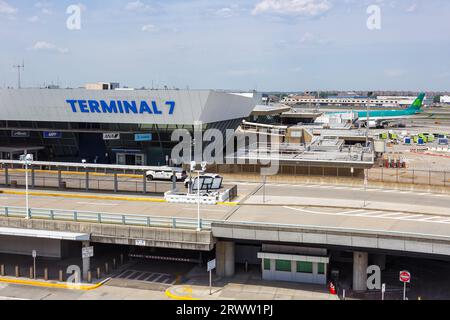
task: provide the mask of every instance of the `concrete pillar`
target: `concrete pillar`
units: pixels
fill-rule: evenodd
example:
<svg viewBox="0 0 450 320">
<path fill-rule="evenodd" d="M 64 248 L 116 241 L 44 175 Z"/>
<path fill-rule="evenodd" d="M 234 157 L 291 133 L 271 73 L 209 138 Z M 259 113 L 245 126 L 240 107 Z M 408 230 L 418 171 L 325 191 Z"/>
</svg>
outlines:
<svg viewBox="0 0 450 320">
<path fill-rule="evenodd" d="M 147 192 L 147 178 L 145 170 L 143 173 L 143 194 L 146 194 Z"/>
<path fill-rule="evenodd" d="M 58 169 L 58 186 L 61 190 L 62 184 L 62 174 L 61 169 Z"/>
<path fill-rule="evenodd" d="M 31 188 L 33 188 L 34 190 L 35 186 L 35 170 L 33 167 L 31 170 Z"/>
<path fill-rule="evenodd" d="M 88 273 L 90 269 L 90 258 L 82 258 L 82 264 L 83 268 L 82 269 L 83 277 L 82 277 L 84 281 L 87 281 L 88 279 Z M 90 246 L 90 242 L 88 241 L 83 241 L 82 243 L 82 247 L 88 247 Z"/>
<path fill-rule="evenodd" d="M 114 173 L 114 192 L 117 193 L 118 191 L 118 177 L 117 173 Z"/>
<path fill-rule="evenodd" d="M 375 254 L 372 256 L 373 264 L 379 266 L 381 271 L 384 271 L 386 268 L 386 255 L 382 254 Z"/>
<path fill-rule="evenodd" d="M 221 277 L 229 277 L 234 276 L 235 272 L 235 243 L 231 241 L 218 241 L 216 245 L 217 275 Z"/>
<path fill-rule="evenodd" d="M 6 165 L 4 169 L 5 169 L 5 184 L 8 188 L 9 184 L 9 169 L 7 165 Z"/>
<path fill-rule="evenodd" d="M 89 191 L 89 181 L 90 181 L 89 177 L 89 173 L 90 172 L 86 171 L 85 176 L 85 190 L 88 191 Z"/>
<path fill-rule="evenodd" d="M 360 252 L 354 252 L 353 265 L 353 290 L 357 292 L 363 292 L 367 290 L 367 279 L 368 257 L 368 253 Z"/>
</svg>

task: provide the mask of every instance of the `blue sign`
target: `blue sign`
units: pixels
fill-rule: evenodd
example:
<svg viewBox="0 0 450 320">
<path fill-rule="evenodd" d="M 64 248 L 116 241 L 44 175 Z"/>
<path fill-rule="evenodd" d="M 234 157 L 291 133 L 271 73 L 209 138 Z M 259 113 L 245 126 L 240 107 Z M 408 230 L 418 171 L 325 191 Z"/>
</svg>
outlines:
<svg viewBox="0 0 450 320">
<path fill-rule="evenodd" d="M 81 112 L 82 113 L 114 114 L 147 114 L 162 115 L 164 114 L 173 115 L 175 110 L 176 103 L 173 101 L 165 101 L 165 109 L 160 109 L 156 101 L 152 101 L 148 102 L 144 100 L 140 101 L 112 100 L 108 102 L 103 100 L 65 100 L 70 106 L 73 113 Z"/>
<path fill-rule="evenodd" d="M 62 132 L 51 131 L 49 132 L 45 132 L 43 133 L 44 139 L 58 139 L 62 138 Z"/>
<path fill-rule="evenodd" d="M 152 141 L 153 139 L 152 134 L 135 134 L 135 141 L 139 142 L 146 141 Z"/>
</svg>

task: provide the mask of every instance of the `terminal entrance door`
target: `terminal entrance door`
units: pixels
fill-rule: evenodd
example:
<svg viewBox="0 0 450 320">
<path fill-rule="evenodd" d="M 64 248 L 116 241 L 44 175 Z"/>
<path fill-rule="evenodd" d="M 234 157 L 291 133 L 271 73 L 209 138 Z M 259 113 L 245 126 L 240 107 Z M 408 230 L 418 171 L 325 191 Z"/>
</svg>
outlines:
<svg viewBox="0 0 450 320">
<path fill-rule="evenodd" d="M 117 164 L 120 165 L 129 165 L 144 166 L 145 164 L 145 155 L 143 154 L 132 154 L 122 153 L 118 153 L 117 156 Z"/>
</svg>

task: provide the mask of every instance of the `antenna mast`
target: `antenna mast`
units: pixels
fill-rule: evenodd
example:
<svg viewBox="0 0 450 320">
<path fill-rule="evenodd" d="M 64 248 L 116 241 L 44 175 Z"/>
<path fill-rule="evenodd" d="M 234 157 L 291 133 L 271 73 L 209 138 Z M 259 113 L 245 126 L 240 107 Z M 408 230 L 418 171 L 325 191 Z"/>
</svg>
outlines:
<svg viewBox="0 0 450 320">
<path fill-rule="evenodd" d="M 22 65 L 18 64 L 20 65 L 14 65 L 13 68 L 17 68 L 18 72 L 18 89 L 22 88 L 21 87 L 21 69 L 24 70 L 24 62 L 23 60 Z"/>
</svg>

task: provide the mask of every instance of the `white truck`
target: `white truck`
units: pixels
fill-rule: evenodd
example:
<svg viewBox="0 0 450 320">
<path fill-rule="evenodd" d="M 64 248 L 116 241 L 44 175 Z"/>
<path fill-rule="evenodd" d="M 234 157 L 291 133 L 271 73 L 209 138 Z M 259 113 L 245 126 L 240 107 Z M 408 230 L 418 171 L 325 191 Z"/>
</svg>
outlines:
<svg viewBox="0 0 450 320">
<path fill-rule="evenodd" d="M 178 182 L 179 181 L 183 181 L 185 180 L 187 176 L 186 171 L 180 168 L 169 167 L 165 166 L 167 167 L 156 167 L 153 169 L 146 172 L 147 181 L 160 180 L 172 181 L 173 177 L 175 176 Z"/>
</svg>

